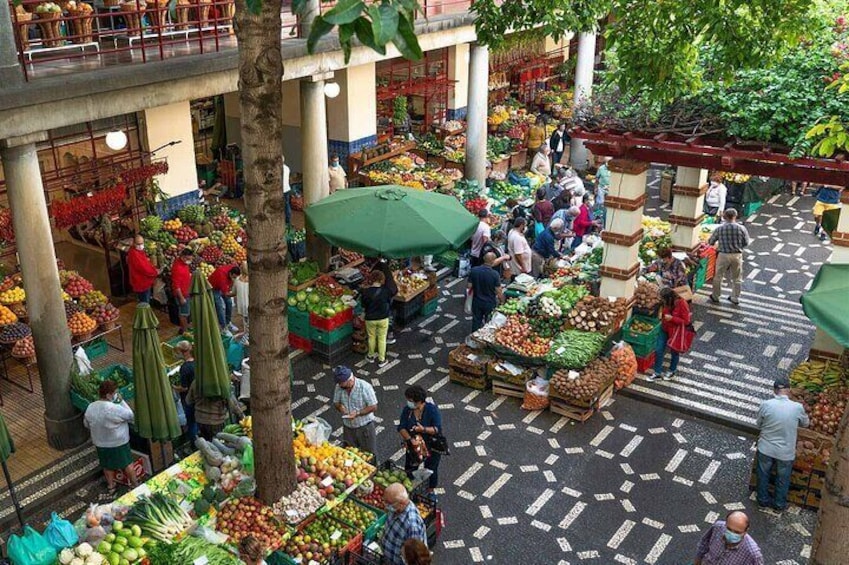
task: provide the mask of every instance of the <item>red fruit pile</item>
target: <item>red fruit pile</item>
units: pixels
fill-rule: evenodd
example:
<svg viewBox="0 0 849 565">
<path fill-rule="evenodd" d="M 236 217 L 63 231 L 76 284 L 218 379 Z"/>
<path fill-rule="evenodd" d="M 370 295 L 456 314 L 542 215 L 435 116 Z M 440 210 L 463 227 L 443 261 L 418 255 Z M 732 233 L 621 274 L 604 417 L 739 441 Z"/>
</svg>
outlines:
<svg viewBox="0 0 849 565">
<path fill-rule="evenodd" d="M 72 275 L 69 279 L 64 289 L 71 297 L 78 298 L 94 290 L 93 285 L 86 279 L 77 275 Z"/>
<path fill-rule="evenodd" d="M 204 248 L 200 255 L 203 261 L 212 264 L 216 263 L 220 259 L 222 258 L 223 254 L 222 250 L 218 247 L 210 245 Z"/>
<path fill-rule="evenodd" d="M 177 229 L 174 233 L 175 238 L 182 243 L 187 243 L 192 240 L 196 239 L 198 236 L 197 232 L 190 227 L 184 225 Z"/>
<path fill-rule="evenodd" d="M 251 535 L 259 541 L 261 545 L 269 550 L 275 550 L 280 546 L 285 529 L 274 519 L 272 509 L 251 496 L 226 501 L 222 506 L 217 516 L 216 530 L 229 536 L 232 543 L 236 545 L 246 536 Z"/>
</svg>

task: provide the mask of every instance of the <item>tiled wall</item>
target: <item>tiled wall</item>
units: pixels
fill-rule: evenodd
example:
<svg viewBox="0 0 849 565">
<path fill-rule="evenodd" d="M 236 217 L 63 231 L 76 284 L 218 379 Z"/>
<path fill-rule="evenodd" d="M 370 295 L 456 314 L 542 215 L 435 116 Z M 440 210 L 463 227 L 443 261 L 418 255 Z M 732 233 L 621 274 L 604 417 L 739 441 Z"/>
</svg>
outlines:
<svg viewBox="0 0 849 565">
<path fill-rule="evenodd" d="M 448 120 L 466 120 L 467 110 L 466 106 L 461 108 L 451 109 L 452 108 L 447 109 L 446 115 Z"/>
<path fill-rule="evenodd" d="M 340 164 L 347 169 L 348 156 L 352 153 L 356 153 L 367 147 L 377 144 L 377 137 L 373 135 L 353 141 L 348 141 L 328 140 L 328 156 L 332 156 L 334 153 L 339 155 L 340 159 Z"/>
<path fill-rule="evenodd" d="M 172 219 L 176 214 L 176 212 L 186 206 L 199 203 L 199 194 L 197 190 L 193 190 L 157 203 L 155 205 L 157 214 L 164 219 Z"/>
</svg>

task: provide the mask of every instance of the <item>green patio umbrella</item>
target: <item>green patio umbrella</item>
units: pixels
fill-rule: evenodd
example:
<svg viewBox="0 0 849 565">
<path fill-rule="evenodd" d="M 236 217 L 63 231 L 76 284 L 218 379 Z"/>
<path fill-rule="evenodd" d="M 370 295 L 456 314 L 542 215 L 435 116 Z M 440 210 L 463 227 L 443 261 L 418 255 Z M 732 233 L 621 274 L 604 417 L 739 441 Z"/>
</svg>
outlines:
<svg viewBox="0 0 849 565">
<path fill-rule="evenodd" d="M 805 314 L 819 328 L 825 331 L 838 343 L 844 347 L 849 347 L 849 299 L 849 265 L 843 264 L 823 264 L 813 281 L 811 288 L 800 298 Z"/>
<path fill-rule="evenodd" d="M 338 191 L 306 209 L 307 226 L 331 244 L 374 257 L 401 258 L 419 255 L 434 255 L 449 249 L 458 249 L 473 235 L 479 220 L 464 208 L 456 197 L 392 185 Z"/>
<path fill-rule="evenodd" d="M 841 209 L 837 207 L 836 209 L 828 210 L 823 213 L 821 223 L 822 227 L 830 237 L 833 231 L 837 229 L 839 218 L 840 213 Z"/>
<path fill-rule="evenodd" d="M 197 396 L 204 398 L 228 398 L 230 394 L 230 381 L 228 368 L 212 294 L 212 289 L 205 277 L 197 270 L 193 276 L 190 292 L 190 311 L 194 329 L 195 384 Z"/>
<path fill-rule="evenodd" d="M 7 461 L 9 457 L 15 450 L 14 443 L 9 432 L 2 413 L 0 413 L 0 461 L 6 482 L 9 489 L 10 497 L 13 503 L 19 523 L 23 528 L 24 522 L 22 516 L 21 508 L 15 492 L 13 482 L 7 466 Z"/>
<path fill-rule="evenodd" d="M 171 385 L 166 375 L 166 371 L 157 330 L 160 323 L 148 303 L 140 303 L 137 307 L 133 322 L 132 346 L 133 374 L 135 389 L 134 409 L 136 430 L 140 436 L 153 441 L 164 442 L 180 437 L 181 432 Z"/>
</svg>

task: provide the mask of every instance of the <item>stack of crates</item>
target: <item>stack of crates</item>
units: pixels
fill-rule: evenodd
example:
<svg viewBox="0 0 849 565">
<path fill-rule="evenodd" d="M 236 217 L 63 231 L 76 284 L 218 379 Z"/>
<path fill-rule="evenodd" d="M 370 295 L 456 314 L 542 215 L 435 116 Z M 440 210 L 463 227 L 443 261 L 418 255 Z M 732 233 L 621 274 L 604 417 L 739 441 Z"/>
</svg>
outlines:
<svg viewBox="0 0 849 565">
<path fill-rule="evenodd" d="M 423 302 L 421 310 L 421 317 L 428 317 L 435 313 L 438 307 L 439 290 L 436 284 L 434 284 L 426 290 L 423 295 Z"/>
<path fill-rule="evenodd" d="M 707 264 L 705 278 L 705 282 L 711 281 L 714 277 L 716 269 L 717 251 L 715 247 L 709 246 L 704 248 L 701 256 L 703 259 L 707 258 Z"/>
<path fill-rule="evenodd" d="M 353 323 L 353 309 L 348 308 L 334 316 L 327 318 L 313 314 L 309 314 L 309 322 L 311 338 L 311 353 L 320 357 L 328 364 L 333 365 L 350 353 L 352 345 Z"/>
<path fill-rule="evenodd" d="M 695 292 L 704 286 L 707 279 L 708 257 L 702 257 L 699 262 L 698 266 L 693 279 L 693 291 Z"/>
<path fill-rule="evenodd" d="M 288 317 L 289 345 L 293 348 L 302 350 L 308 353 L 312 352 L 312 329 L 310 323 L 310 316 L 308 312 L 302 311 L 295 307 L 288 307 Z"/>
<path fill-rule="evenodd" d="M 642 371 L 653 365 L 656 346 L 658 336 L 661 330 L 660 320 L 658 318 L 636 314 L 625 324 L 622 334 L 622 339 L 626 342 L 630 344 L 637 358 L 638 369 Z M 640 331 L 636 331 L 633 327 L 636 321 L 651 325 L 652 329 L 646 332 Z"/>
</svg>

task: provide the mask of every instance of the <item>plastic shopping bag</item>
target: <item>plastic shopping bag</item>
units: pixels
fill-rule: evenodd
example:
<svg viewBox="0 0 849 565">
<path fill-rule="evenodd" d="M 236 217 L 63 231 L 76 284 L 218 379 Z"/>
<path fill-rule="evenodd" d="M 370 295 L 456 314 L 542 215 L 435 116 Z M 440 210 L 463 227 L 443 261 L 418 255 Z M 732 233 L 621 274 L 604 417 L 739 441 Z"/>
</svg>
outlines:
<svg viewBox="0 0 849 565">
<path fill-rule="evenodd" d="M 54 511 L 51 515 L 51 519 L 44 532 L 44 537 L 49 544 L 58 551 L 65 548 L 75 546 L 79 541 L 79 537 L 74 527 L 70 522 L 59 517 Z"/>
<path fill-rule="evenodd" d="M 467 315 L 472 315 L 472 311 L 473 293 L 470 289 L 466 292 L 466 296 L 464 300 L 464 313 Z"/>
<path fill-rule="evenodd" d="M 81 376 L 86 376 L 92 373 L 93 370 L 91 362 L 83 347 L 78 347 L 74 353 L 77 370 Z"/>
<path fill-rule="evenodd" d="M 424 463 L 421 463 L 417 469 L 412 472 L 414 480 L 418 483 L 422 483 L 428 480 L 433 473 L 433 471 L 429 469 L 425 468 Z"/>
<path fill-rule="evenodd" d="M 307 418 L 307 422 L 303 428 L 306 439 L 312 445 L 320 445 L 328 441 L 332 432 L 332 428 L 326 420 L 316 417 Z"/>
<path fill-rule="evenodd" d="M 549 405 L 549 382 L 538 376 L 527 382 L 523 400 L 522 409 L 532 411 L 546 409 Z"/>
<path fill-rule="evenodd" d="M 8 555 L 13 565 L 53 565 L 57 559 L 57 550 L 49 544 L 41 534 L 29 526 L 25 526 L 23 536 L 12 535 L 8 543 Z"/>
</svg>

